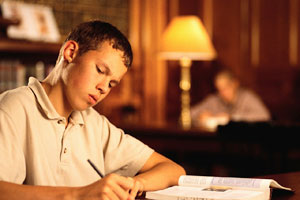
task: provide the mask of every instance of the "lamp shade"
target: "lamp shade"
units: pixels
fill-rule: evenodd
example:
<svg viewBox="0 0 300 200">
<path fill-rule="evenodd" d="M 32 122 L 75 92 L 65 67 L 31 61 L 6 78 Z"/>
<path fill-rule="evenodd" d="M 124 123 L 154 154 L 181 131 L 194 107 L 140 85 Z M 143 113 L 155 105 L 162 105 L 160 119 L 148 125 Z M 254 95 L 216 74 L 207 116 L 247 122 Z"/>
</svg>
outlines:
<svg viewBox="0 0 300 200">
<path fill-rule="evenodd" d="M 216 56 L 216 52 L 212 44 L 208 34 L 200 19 L 196 16 L 178 16 L 173 19 L 167 27 L 163 34 L 161 44 L 161 50 L 160 55 L 162 59 L 177 60 L 181 59 L 184 57 L 188 58 L 192 60 L 213 60 Z"/>
</svg>

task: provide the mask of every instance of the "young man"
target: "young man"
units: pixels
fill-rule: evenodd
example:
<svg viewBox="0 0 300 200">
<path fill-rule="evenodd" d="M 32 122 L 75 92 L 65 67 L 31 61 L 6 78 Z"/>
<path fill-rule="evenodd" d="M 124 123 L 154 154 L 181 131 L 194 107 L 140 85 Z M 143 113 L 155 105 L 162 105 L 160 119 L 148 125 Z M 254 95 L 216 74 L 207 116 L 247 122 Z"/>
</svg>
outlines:
<svg viewBox="0 0 300 200">
<path fill-rule="evenodd" d="M 165 157 L 157 153 L 147 146 L 115 127 L 103 116 L 97 113 L 92 107 L 105 98 L 113 87 L 118 84 L 132 63 L 132 54 L 130 44 L 121 32 L 111 25 L 100 21 L 93 21 L 81 24 L 72 31 L 61 48 L 55 68 L 42 83 L 31 77 L 28 86 L 21 87 L 4 93 L 0 95 L 0 200 L 38 199 L 134 199 L 137 193 L 143 191 L 160 189 L 176 184 L 179 176 L 185 174 L 184 169 Z M 89 158 L 105 176 L 101 179 L 87 161 Z"/>
<path fill-rule="evenodd" d="M 218 124 L 226 124 L 229 120 L 236 121 L 246 121 L 250 122 L 259 121 L 267 121 L 271 119 L 269 111 L 259 97 L 253 92 L 247 89 L 241 87 L 238 79 L 231 71 L 227 70 L 221 70 L 216 76 L 214 82 L 217 92 L 216 94 L 211 94 L 201 102 L 192 107 L 191 112 L 192 120 L 194 125 L 215 130 Z"/>
</svg>

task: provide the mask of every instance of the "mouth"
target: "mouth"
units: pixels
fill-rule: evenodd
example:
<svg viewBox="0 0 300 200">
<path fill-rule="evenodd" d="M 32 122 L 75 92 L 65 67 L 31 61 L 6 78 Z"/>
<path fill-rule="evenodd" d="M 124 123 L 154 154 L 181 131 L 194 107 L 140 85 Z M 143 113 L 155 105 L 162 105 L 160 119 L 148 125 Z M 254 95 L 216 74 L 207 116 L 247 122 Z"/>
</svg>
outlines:
<svg viewBox="0 0 300 200">
<path fill-rule="evenodd" d="M 97 96 L 93 95 L 89 95 L 89 103 L 94 104 L 96 104 L 98 100 Z"/>
</svg>

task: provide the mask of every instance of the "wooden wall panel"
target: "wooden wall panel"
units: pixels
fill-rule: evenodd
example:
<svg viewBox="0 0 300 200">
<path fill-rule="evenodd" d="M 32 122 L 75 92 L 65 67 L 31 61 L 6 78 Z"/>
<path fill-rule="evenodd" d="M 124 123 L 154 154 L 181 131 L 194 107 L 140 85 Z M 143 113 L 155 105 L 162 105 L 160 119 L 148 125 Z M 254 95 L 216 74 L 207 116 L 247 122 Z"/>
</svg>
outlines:
<svg viewBox="0 0 300 200">
<path fill-rule="evenodd" d="M 272 0 L 265 0 L 259 1 L 260 5 L 259 7 L 260 19 L 259 25 L 260 35 L 260 56 L 259 65 L 263 67 L 278 68 L 284 68 L 285 66 L 289 66 L 289 12 L 289 1 L 285 1 L 279 0 L 276 1 Z"/>
<path fill-rule="evenodd" d="M 291 29 L 292 23 L 297 23 L 300 14 L 294 13 L 291 15 L 292 6 L 296 6 L 290 1 L 273 1 L 265 0 L 260 2 L 260 13 L 259 24 L 260 38 L 259 61 L 258 66 L 254 66 L 255 70 L 255 78 L 254 87 L 260 95 L 269 108 L 273 116 L 274 120 L 283 121 L 299 121 L 298 114 L 300 110 L 299 101 L 299 97 L 297 94 L 297 89 L 299 86 L 297 80 L 299 76 L 297 60 L 299 56 L 297 52 L 298 44 L 295 40 L 298 36 L 299 33 L 291 32 L 294 29 Z M 293 47 L 293 51 L 290 49 Z M 292 58 L 295 61 L 291 61 Z"/>
<path fill-rule="evenodd" d="M 165 103 L 166 80 L 167 80 L 165 63 L 158 58 L 160 39 L 163 29 L 165 26 L 165 1 L 157 0 L 145 0 L 145 9 L 140 22 L 144 25 L 142 29 L 143 34 L 143 38 L 142 42 L 144 54 L 143 56 L 145 60 L 143 64 L 144 69 L 143 75 L 144 79 L 143 96 L 143 104 L 140 108 L 143 115 L 143 119 L 144 123 L 149 124 L 160 124 L 164 122 L 165 117 L 165 113 L 166 101 Z"/>
<path fill-rule="evenodd" d="M 227 1 L 214 1 L 214 17 L 213 15 L 214 23 L 213 42 L 217 51 L 218 55 L 217 59 L 219 63 L 230 68 L 238 74 L 239 74 L 240 52 L 240 0 L 229 0 Z"/>
<path fill-rule="evenodd" d="M 147 0 L 143 1 L 137 0 L 130 0 L 130 31 L 129 33 L 134 55 L 133 69 L 132 73 L 133 79 L 132 87 L 136 88 L 133 94 L 131 101 L 136 101 L 135 106 L 137 110 L 135 114 L 137 117 L 136 123 L 153 124 L 159 124 L 165 122 L 165 103 L 166 85 L 167 77 L 165 63 L 157 57 L 158 56 L 160 37 L 166 22 L 165 4 L 166 0 Z"/>
</svg>

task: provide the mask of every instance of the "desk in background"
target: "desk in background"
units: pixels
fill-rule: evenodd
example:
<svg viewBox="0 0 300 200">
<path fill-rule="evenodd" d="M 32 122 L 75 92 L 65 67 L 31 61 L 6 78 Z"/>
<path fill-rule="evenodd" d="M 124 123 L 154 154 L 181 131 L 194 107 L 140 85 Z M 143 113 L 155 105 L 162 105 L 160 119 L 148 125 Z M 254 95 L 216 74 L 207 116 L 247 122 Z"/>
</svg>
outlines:
<svg viewBox="0 0 300 200">
<path fill-rule="evenodd" d="M 297 136 L 300 132 L 299 126 L 285 126 L 266 123 L 257 123 L 253 124 L 245 123 L 229 123 L 228 125 L 220 127 L 217 132 L 209 132 L 193 128 L 189 130 L 184 130 L 175 125 L 169 125 L 157 127 L 151 126 L 138 126 L 122 127 L 125 132 L 134 136 L 153 148 L 158 152 L 168 157 L 182 165 L 186 169 L 188 174 L 202 175 L 223 176 L 254 177 L 254 176 L 300 170 L 300 143 Z"/>
</svg>

